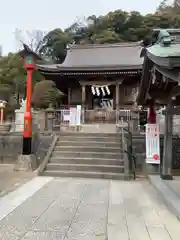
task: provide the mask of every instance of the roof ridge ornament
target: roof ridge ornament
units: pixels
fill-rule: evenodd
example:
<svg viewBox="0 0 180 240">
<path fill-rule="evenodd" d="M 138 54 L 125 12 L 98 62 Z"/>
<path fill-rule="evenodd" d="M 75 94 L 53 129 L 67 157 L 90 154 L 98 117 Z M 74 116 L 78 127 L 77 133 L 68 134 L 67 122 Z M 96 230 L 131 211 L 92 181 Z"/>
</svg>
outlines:
<svg viewBox="0 0 180 240">
<path fill-rule="evenodd" d="M 110 48 L 125 47 L 140 47 L 140 43 L 138 42 L 116 42 L 118 43 L 109 44 L 111 43 L 101 44 L 73 44 L 71 45 L 71 49 L 86 49 L 101 48 Z"/>
<path fill-rule="evenodd" d="M 161 30 L 165 30 L 169 33 L 171 34 L 172 33 L 180 33 L 180 28 L 167 28 L 165 29 L 161 28 L 160 28 L 153 29 L 153 32 L 160 32 Z"/>
<path fill-rule="evenodd" d="M 170 33 L 165 29 L 161 29 L 158 36 L 158 40 L 157 40 L 156 44 L 160 44 L 164 46 L 164 47 L 166 46 L 170 46 L 172 41 L 172 39 Z"/>
</svg>

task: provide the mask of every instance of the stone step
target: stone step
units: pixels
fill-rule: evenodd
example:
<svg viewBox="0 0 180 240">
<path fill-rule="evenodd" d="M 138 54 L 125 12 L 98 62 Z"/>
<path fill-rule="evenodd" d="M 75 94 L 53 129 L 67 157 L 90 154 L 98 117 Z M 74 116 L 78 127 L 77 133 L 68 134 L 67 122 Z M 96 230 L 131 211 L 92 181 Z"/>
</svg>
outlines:
<svg viewBox="0 0 180 240">
<path fill-rule="evenodd" d="M 76 139 L 67 141 L 62 139 L 57 142 L 56 146 L 96 146 L 98 145 L 100 147 L 120 147 L 121 143 L 113 141 L 112 142 L 98 141 L 94 140 L 94 141 L 85 140 L 80 141 L 76 141 Z"/>
<path fill-rule="evenodd" d="M 68 149 L 65 151 L 53 151 L 52 155 L 50 156 L 53 157 L 60 157 L 58 156 L 64 157 L 68 157 L 75 158 L 79 157 L 90 158 L 104 158 L 108 159 L 106 158 L 113 159 L 121 159 L 121 153 L 113 152 L 97 152 L 91 151 L 87 152 L 87 151 L 85 152 L 81 150 L 82 151 L 73 152 L 69 152 Z"/>
<path fill-rule="evenodd" d="M 110 139 L 121 139 L 121 135 L 120 133 L 116 134 L 110 134 L 94 133 L 69 133 L 65 134 L 67 133 L 63 134 L 65 133 L 56 134 L 58 135 L 58 137 L 62 138 L 60 137 L 65 138 L 95 138 Z"/>
<path fill-rule="evenodd" d="M 73 164 L 55 163 L 48 163 L 46 167 L 46 170 L 49 171 L 63 171 L 61 170 L 70 171 L 75 171 L 92 172 L 103 172 L 118 173 L 122 173 L 124 172 L 124 168 L 123 166 L 109 165 L 96 165 L 78 164 Z"/>
<path fill-rule="evenodd" d="M 121 140 L 117 138 L 111 138 L 95 137 L 96 138 L 88 137 L 66 137 L 62 136 L 62 138 L 60 135 L 59 140 L 58 142 L 63 141 L 68 141 L 72 142 L 70 141 L 83 142 L 89 141 L 92 142 L 97 142 L 112 143 L 110 142 L 115 143 L 121 143 Z"/>
<path fill-rule="evenodd" d="M 40 174 L 40 175 L 44 176 L 59 177 L 67 177 L 84 178 L 88 178 L 105 179 L 122 180 L 126 180 L 123 173 L 116 173 L 98 172 L 93 172 L 75 171 L 45 171 Z"/>
<path fill-rule="evenodd" d="M 70 136 L 78 137 L 78 136 L 82 137 L 80 136 L 85 137 L 94 137 L 111 138 L 115 137 L 114 138 L 117 136 L 119 136 L 119 134 L 114 133 L 110 133 L 94 132 L 88 132 L 90 133 L 84 132 L 61 132 L 57 135 L 62 136 L 69 136 L 72 137 Z"/>
<path fill-rule="evenodd" d="M 49 162 L 52 163 L 58 163 L 75 164 L 88 164 L 105 165 L 113 165 L 124 166 L 124 161 L 120 159 L 116 159 L 102 158 L 92 158 L 76 157 L 64 157 L 58 156 L 60 157 L 51 157 Z"/>
<path fill-rule="evenodd" d="M 59 151 L 59 152 L 63 151 L 74 152 L 94 152 L 98 153 L 98 152 L 102 153 L 107 152 L 119 153 L 120 155 L 121 151 L 120 147 L 114 147 L 116 148 L 110 147 L 99 147 L 98 145 L 96 146 L 55 146 L 54 151 L 54 152 Z"/>
</svg>

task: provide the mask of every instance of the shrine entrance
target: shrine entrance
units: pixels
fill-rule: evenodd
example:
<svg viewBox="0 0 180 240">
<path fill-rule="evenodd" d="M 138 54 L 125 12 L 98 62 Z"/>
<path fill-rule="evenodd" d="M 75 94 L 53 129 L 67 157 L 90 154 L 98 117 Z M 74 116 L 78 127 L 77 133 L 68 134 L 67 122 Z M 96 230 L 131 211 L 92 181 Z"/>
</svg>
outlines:
<svg viewBox="0 0 180 240">
<path fill-rule="evenodd" d="M 114 108 L 114 98 L 115 96 L 114 91 L 115 87 L 113 86 L 104 85 L 100 84 L 102 85 L 94 85 L 86 86 L 86 89 L 90 90 L 88 92 L 87 90 L 86 108 L 85 106 L 83 110 L 84 112 L 84 117 L 83 122 L 84 124 L 97 123 L 115 123 L 116 121 L 116 111 Z M 90 101 L 88 103 L 88 99 L 89 97 Z"/>
<path fill-rule="evenodd" d="M 73 130 L 85 129 L 89 132 L 114 132 L 117 125 L 122 124 L 122 121 L 130 124 L 132 132 L 136 132 L 139 131 L 139 111 L 136 111 L 124 109 L 117 110 L 109 109 L 84 109 L 78 110 L 78 105 L 77 107 L 73 107 L 69 109 L 49 110 L 45 110 L 45 121 L 44 125 L 46 130 L 61 131 L 61 130 L 66 131 Z"/>
<path fill-rule="evenodd" d="M 101 128 L 105 133 L 109 129 L 115 129 L 116 125 L 123 121 L 129 122 L 133 129 L 139 129 L 139 111 L 132 110 L 132 104 L 126 105 L 119 105 L 120 91 L 120 87 L 121 81 L 120 81 L 108 82 L 104 82 L 97 84 L 97 82 L 93 83 L 88 81 L 81 81 L 81 96 L 80 104 L 74 104 L 72 105 L 68 104 L 66 109 L 58 109 L 54 111 L 46 111 L 46 127 L 48 124 L 49 120 L 47 120 L 50 116 L 53 127 L 52 128 L 57 130 L 58 132 L 60 128 L 68 129 L 69 126 L 76 125 L 81 125 L 81 128 L 85 128 L 88 127 L 89 131 L 94 131 L 93 128 L 99 128 L 95 130 L 99 132 Z M 71 97 L 73 95 L 68 94 L 68 100 L 70 104 L 72 100 Z M 77 108 L 80 109 L 78 113 L 78 121 L 76 114 Z M 67 92 L 69 93 L 72 92 L 72 90 Z"/>
</svg>

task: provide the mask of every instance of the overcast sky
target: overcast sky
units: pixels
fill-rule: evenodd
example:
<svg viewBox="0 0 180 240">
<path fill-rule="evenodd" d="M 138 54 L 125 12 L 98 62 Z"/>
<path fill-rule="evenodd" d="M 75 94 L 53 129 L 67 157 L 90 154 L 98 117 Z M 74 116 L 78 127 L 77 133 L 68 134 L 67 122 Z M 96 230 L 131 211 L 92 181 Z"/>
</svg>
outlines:
<svg viewBox="0 0 180 240">
<path fill-rule="evenodd" d="M 0 45 L 2 45 L 3 53 L 4 55 L 10 51 L 14 51 L 17 47 L 17 43 L 15 40 L 13 33 L 15 28 L 24 29 L 22 30 L 41 29 L 47 31 L 57 27 L 63 28 L 67 27 L 79 17 L 87 16 L 95 14 L 96 15 L 102 15 L 114 10 L 119 9 L 127 10 L 128 11 L 135 10 L 139 11 L 144 14 L 149 13 L 155 11 L 156 8 L 160 1 L 161 0 L 152 0 L 148 1 L 142 0 L 65 0 L 33 0 L 29 1 L 23 0 L 0 0 L 1 4 L 0 9 L 1 9 L 0 18 Z M 26 6 L 28 9 L 28 1 L 29 3 L 29 8 L 32 7 L 32 10 L 26 10 Z"/>
</svg>

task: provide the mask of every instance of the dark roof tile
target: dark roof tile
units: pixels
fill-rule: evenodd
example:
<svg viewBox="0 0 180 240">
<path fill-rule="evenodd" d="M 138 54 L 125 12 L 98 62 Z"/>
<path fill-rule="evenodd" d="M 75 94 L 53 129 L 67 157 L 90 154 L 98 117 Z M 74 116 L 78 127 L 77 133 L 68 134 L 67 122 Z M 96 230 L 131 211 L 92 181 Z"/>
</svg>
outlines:
<svg viewBox="0 0 180 240">
<path fill-rule="evenodd" d="M 62 64 L 48 65 L 39 66 L 39 68 L 59 69 L 66 70 L 73 68 L 74 69 L 82 69 L 82 70 L 95 68 L 96 69 L 102 68 L 103 69 L 135 69 L 142 68 L 143 60 L 140 56 L 142 48 L 138 43 L 122 43 L 118 44 L 101 44 L 95 45 L 97 44 L 91 45 L 74 45 L 69 48 L 65 60 Z"/>
<path fill-rule="evenodd" d="M 141 48 L 141 47 L 136 44 L 137 43 L 133 44 L 123 43 L 125 44 L 113 44 L 85 45 L 72 46 L 68 51 L 66 58 L 63 64 L 63 66 L 74 67 L 80 67 L 105 66 L 117 66 L 117 65 L 121 66 L 142 65 L 143 61 L 144 60 L 140 58 Z"/>
</svg>

